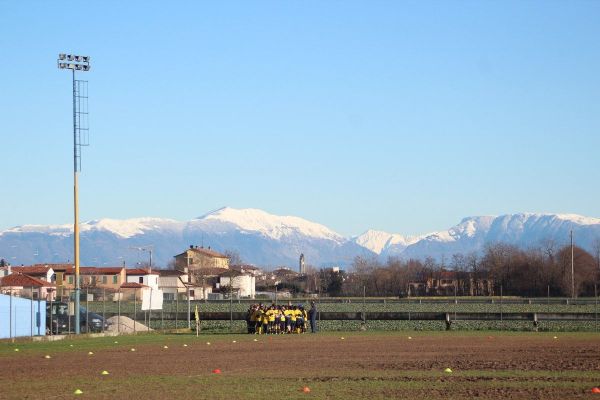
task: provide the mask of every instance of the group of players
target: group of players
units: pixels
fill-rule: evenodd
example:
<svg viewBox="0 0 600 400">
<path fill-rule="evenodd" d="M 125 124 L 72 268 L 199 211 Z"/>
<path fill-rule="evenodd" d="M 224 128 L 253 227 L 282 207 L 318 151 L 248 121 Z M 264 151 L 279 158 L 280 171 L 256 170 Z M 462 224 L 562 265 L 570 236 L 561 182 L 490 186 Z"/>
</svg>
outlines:
<svg viewBox="0 0 600 400">
<path fill-rule="evenodd" d="M 248 310 L 247 320 L 248 328 L 248 333 L 255 334 L 281 334 L 304 333 L 307 331 L 307 327 L 308 315 L 303 306 L 277 306 L 274 304 L 268 306 L 260 304 L 254 304 Z"/>
</svg>

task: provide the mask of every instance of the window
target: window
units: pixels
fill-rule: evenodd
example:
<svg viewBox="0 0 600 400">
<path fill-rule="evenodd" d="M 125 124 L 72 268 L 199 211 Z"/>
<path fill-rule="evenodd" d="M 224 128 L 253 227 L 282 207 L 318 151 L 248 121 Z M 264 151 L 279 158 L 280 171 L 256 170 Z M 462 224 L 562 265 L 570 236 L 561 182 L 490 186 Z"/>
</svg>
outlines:
<svg viewBox="0 0 600 400">
<path fill-rule="evenodd" d="M 69 284 L 73 284 L 74 279 L 73 276 L 69 276 L 68 278 L 68 282 Z"/>
<path fill-rule="evenodd" d="M 102 276 L 102 282 L 103 284 L 107 284 L 107 276 Z"/>
<path fill-rule="evenodd" d="M 139 277 L 138 280 L 139 283 L 142 284 L 143 284 L 143 277 Z"/>
<path fill-rule="evenodd" d="M 163 293 L 163 300 L 175 300 L 175 294 L 173 293 Z"/>
<path fill-rule="evenodd" d="M 118 282 L 118 277 L 119 276 L 115 275 L 113 277 L 113 284 L 117 284 Z"/>
</svg>

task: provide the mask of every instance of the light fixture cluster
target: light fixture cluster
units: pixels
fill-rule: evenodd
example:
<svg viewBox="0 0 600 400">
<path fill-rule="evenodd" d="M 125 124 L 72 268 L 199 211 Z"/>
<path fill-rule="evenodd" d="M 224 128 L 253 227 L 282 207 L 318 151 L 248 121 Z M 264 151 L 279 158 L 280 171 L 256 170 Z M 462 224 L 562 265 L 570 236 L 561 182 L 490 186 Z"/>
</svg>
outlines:
<svg viewBox="0 0 600 400">
<path fill-rule="evenodd" d="M 82 71 L 90 71 L 90 56 L 84 56 L 60 53 L 57 62 L 58 68 L 63 69 L 68 69 Z"/>
</svg>

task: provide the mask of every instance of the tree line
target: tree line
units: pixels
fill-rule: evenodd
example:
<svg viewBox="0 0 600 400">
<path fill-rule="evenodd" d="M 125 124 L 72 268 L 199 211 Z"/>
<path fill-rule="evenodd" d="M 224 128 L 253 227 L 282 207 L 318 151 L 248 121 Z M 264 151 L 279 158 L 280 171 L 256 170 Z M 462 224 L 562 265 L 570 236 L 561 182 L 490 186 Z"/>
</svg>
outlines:
<svg viewBox="0 0 600 400">
<path fill-rule="evenodd" d="M 443 271 L 451 270 L 459 282 L 477 281 L 485 279 L 490 281 L 494 288 L 494 294 L 499 294 L 529 297 L 560 296 L 564 297 L 595 296 L 596 288 L 600 289 L 600 245 L 595 246 L 594 255 L 575 245 L 571 255 L 571 246 L 559 246 L 550 241 L 534 248 L 523 249 L 511 244 L 502 243 L 488 244 L 481 253 L 454 254 L 447 260 L 436 261 L 432 257 L 423 260 L 411 259 L 405 260 L 399 257 L 392 257 L 383 263 L 376 257 L 357 257 L 353 260 L 350 273 L 339 273 L 329 268 L 317 270 L 311 267 L 306 275 L 304 289 L 311 292 L 318 292 L 332 296 L 384 296 L 404 297 L 416 294 L 410 292 L 411 283 L 422 282 L 442 276 Z M 455 288 L 458 295 L 479 294 L 472 291 L 468 293 L 464 286 Z M 573 255 L 573 275 L 570 260 Z"/>
</svg>

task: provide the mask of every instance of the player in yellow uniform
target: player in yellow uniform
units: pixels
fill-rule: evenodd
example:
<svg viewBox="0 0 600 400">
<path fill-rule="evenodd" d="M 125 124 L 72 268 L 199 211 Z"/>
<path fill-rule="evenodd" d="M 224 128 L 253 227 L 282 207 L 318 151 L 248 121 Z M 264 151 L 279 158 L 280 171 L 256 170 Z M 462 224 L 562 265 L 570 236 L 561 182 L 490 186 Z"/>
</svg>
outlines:
<svg viewBox="0 0 600 400">
<path fill-rule="evenodd" d="M 275 317 L 276 311 L 274 306 L 271 306 L 267 312 L 269 323 L 268 322 L 269 328 L 268 333 L 272 334 L 275 333 Z"/>
</svg>

